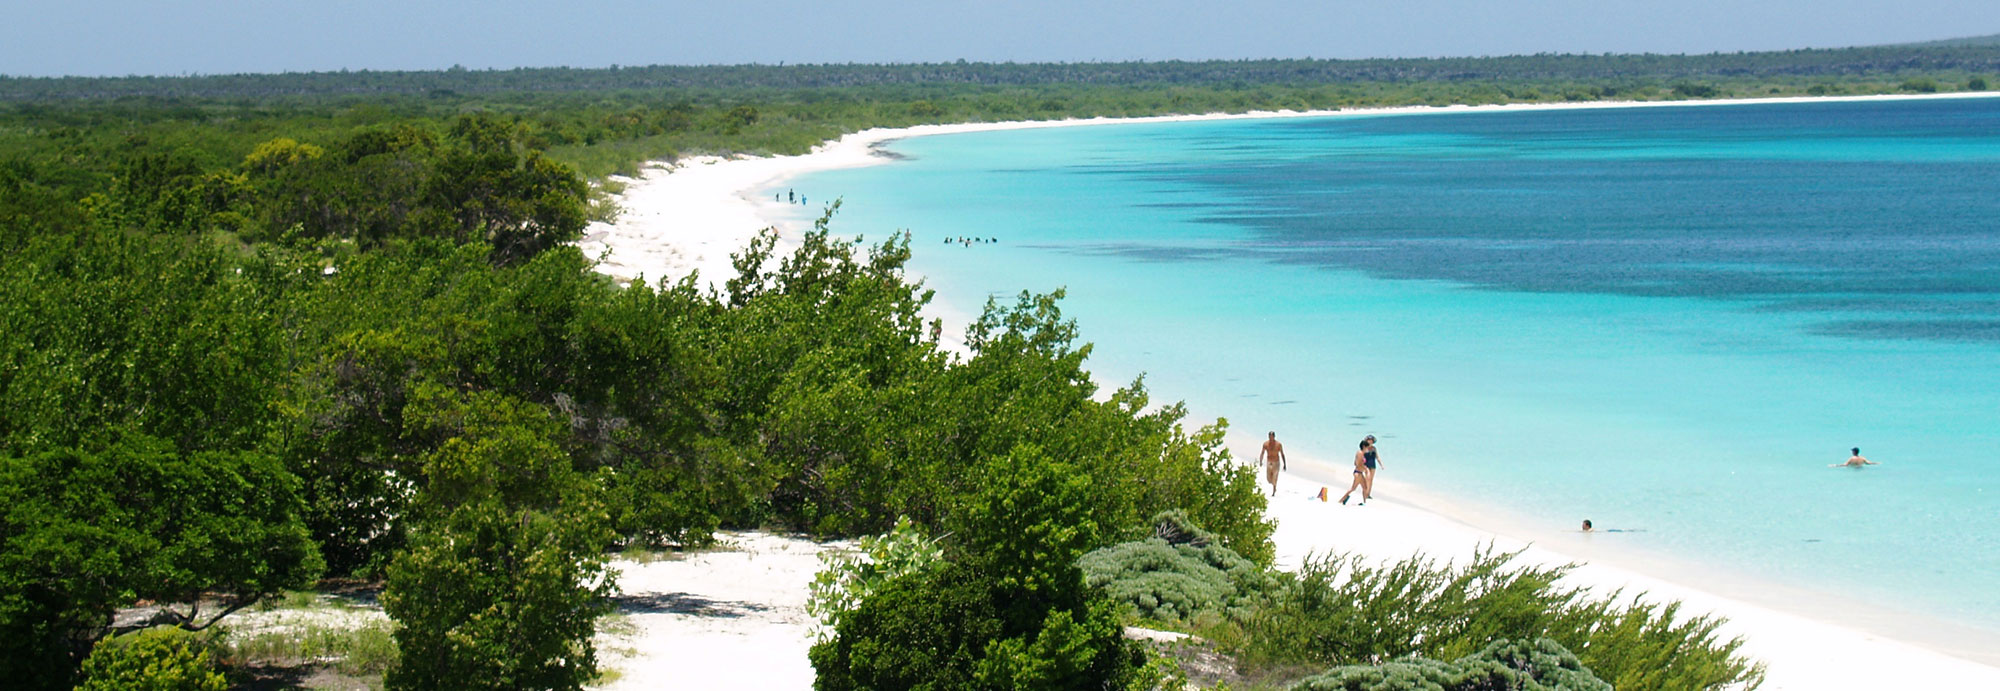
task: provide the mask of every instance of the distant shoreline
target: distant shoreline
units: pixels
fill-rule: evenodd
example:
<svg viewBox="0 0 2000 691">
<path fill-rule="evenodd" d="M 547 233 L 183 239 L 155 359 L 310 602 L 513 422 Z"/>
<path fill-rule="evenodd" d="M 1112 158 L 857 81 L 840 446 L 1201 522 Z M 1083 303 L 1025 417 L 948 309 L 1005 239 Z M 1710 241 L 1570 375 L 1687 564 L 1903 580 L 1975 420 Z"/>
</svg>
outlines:
<svg viewBox="0 0 2000 691">
<path fill-rule="evenodd" d="M 816 172 L 893 163 L 898 157 L 882 147 L 899 140 L 927 136 L 1010 130 L 1126 124 L 1346 116 L 1357 117 L 1490 112 L 1526 112 L 1593 109 L 1887 101 L 2000 97 L 2000 91 L 1938 93 L 1659 101 L 1604 101 L 1350 108 L 1336 110 L 1276 111 L 955 123 L 861 130 L 821 144 L 804 155 L 767 157 L 704 155 L 648 164 L 637 178 L 612 176 L 628 187 L 620 196 L 621 218 L 615 223 L 592 223 L 580 244 L 590 257 L 613 252 L 600 271 L 622 279 L 676 277 L 698 270 L 707 284 L 716 285 L 733 270 L 727 254 L 743 247 L 761 230 L 771 226 L 791 235 L 811 225 L 796 221 L 797 205 L 763 198 L 760 192 L 795 177 Z M 675 185 L 658 186 L 657 182 L 679 174 Z M 662 215 L 662 209 L 677 209 L 672 215 Z"/>
<path fill-rule="evenodd" d="M 2000 92 L 1664 101 L 1623 101 L 1435 107 L 1430 106 L 949 124 L 857 131 L 799 157 L 696 157 L 648 170 L 620 199 L 630 217 L 610 226 L 593 225 L 585 253 L 611 252 L 602 271 L 621 278 L 672 279 L 699 270 L 704 282 L 716 286 L 729 275 L 728 252 L 742 248 L 761 228 L 776 227 L 783 243 L 811 226 L 799 220 L 804 212 L 816 216 L 824 199 L 801 205 L 771 199 L 768 191 L 806 173 L 884 164 L 896 160 L 881 148 L 900 139 L 946 134 L 1072 126 L 1250 119 L 1846 102 L 2000 97 Z M 1810 689 L 1878 685 L 1938 684 L 2000 688 L 2000 669 L 1991 658 L 1977 662 L 1916 644 L 1883 638 L 1864 630 L 1792 613 L 1812 609 L 1799 601 L 1777 606 L 1738 599 L 1687 584 L 1709 581 L 1644 555 L 1620 555 L 1614 548 L 1580 567 L 1569 582 L 1603 592 L 1620 587 L 1687 602 L 1690 613 L 1713 612 L 1731 619 L 1723 633 L 1745 637 L 1745 653 L 1770 664 L 1769 689 Z M 1305 463 L 1282 481 L 1270 514 L 1279 520 L 1278 545 L 1281 563 L 1292 565 L 1307 551 L 1351 550 L 1375 559 L 1400 559 L 1418 551 L 1440 559 L 1461 558 L 1485 541 L 1506 549 L 1527 548 L 1526 561 L 1555 565 L 1573 561 L 1577 541 L 1543 536 L 1541 544 L 1511 527 L 1504 516 L 1438 510 L 1439 501 L 1423 499 L 1422 489 L 1384 482 L 1385 497 L 1403 497 L 1370 504 L 1366 512 L 1338 511 L 1304 497 L 1308 488 L 1339 485 L 1338 463 Z M 1239 457 L 1259 440 L 1238 431 L 1227 442 Z M 952 315 L 933 307 L 932 315 L 952 322 L 947 332 L 960 331 L 968 315 Z M 1374 538 L 1360 545 L 1346 539 L 1361 532 Z M 1873 629 L 1904 630 L 1910 626 L 1869 626 Z M 1355 520 L 1369 520 L 1365 530 L 1356 529 Z M 1884 607 L 1882 624 L 1896 614 Z"/>
</svg>

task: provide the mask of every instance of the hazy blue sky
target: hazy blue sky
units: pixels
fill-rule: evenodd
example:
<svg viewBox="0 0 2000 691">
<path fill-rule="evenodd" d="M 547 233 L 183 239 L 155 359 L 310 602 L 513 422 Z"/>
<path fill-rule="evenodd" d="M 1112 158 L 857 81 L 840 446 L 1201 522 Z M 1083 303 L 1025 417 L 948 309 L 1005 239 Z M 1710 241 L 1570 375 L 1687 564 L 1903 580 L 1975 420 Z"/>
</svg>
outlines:
<svg viewBox="0 0 2000 691">
<path fill-rule="evenodd" d="M 780 62 L 1064 61 L 1150 59 L 1456 56 L 1562 52 L 1703 52 L 1864 45 L 2000 33 L 2000 0 L 1013 0 L 797 0 L 680 2 L 495 0 L 475 1 L 369 0 L 6 0 L 0 24 L 0 74 L 20 76 L 217 73 L 381 69 L 483 68 Z"/>
</svg>

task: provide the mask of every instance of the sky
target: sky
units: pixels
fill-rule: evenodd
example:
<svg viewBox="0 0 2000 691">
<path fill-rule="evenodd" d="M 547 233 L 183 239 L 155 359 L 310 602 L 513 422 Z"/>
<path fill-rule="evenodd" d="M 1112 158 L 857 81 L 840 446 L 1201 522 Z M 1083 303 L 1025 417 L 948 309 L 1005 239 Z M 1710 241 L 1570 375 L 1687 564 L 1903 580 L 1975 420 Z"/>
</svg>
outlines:
<svg viewBox="0 0 2000 691">
<path fill-rule="evenodd" d="M 0 74 L 12 76 L 123 76 L 369 70 L 690 64 L 994 61 L 1081 61 L 1478 56 L 1518 54 L 1632 52 L 1703 53 L 1885 44 L 2000 33 L 2000 0 L 1140 0 L 730 0 L 643 2 L 632 0 L 315 0 L 0 0 Z"/>
</svg>

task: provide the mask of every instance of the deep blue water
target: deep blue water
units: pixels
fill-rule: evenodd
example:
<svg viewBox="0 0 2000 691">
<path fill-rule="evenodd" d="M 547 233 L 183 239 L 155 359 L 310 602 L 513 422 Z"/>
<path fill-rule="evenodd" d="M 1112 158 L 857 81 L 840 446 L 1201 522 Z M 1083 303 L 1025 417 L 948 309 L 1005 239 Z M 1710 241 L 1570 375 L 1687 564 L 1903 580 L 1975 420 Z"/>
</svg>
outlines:
<svg viewBox="0 0 2000 691">
<path fill-rule="evenodd" d="M 1066 308 L 1095 346 L 1092 369 L 1113 386 L 1144 372 L 1157 399 L 1186 399 L 1197 413 L 1227 417 L 1238 430 L 1278 430 L 1291 448 L 1340 462 L 1362 433 L 1379 434 L 1392 473 L 1458 503 L 1504 512 L 1551 534 L 1590 516 L 1601 526 L 1645 529 L 1627 537 L 1634 548 L 1771 582 L 1890 604 L 1995 631 L 2000 624 L 2000 334 L 2000 98 L 1365 116 L 1125 125 L 962 134 L 902 140 L 890 148 L 909 158 L 891 165 L 819 174 L 787 183 L 815 197 L 846 200 L 835 229 L 875 237 L 906 227 L 915 236 L 913 263 L 951 308 L 974 313 L 988 296 L 1068 288 Z M 1854 446 L 1885 465 L 1859 472 L 1828 469 Z M 1001 240 L 969 247 L 943 241 L 966 234 Z"/>
</svg>

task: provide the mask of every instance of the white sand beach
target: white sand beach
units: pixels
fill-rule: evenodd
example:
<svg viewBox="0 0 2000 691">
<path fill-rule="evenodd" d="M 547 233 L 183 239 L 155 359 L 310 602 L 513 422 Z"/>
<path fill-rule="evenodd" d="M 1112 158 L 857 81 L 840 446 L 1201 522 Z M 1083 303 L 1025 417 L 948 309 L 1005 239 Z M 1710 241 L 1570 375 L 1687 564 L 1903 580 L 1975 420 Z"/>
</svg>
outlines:
<svg viewBox="0 0 2000 691">
<path fill-rule="evenodd" d="M 1769 589 L 1722 583 L 1677 564 L 1617 549 L 1617 534 L 1531 535 L 1510 528 L 1504 520 L 1466 514 L 1393 480 L 1393 449 L 1385 449 L 1385 478 L 1366 507 L 1322 502 L 1312 495 L 1325 485 L 1336 495 L 1347 486 L 1344 458 L 1321 464 L 1303 460 L 1282 478 L 1269 512 L 1279 523 L 1276 537 L 1280 566 L 1295 567 L 1306 554 L 1348 550 L 1376 560 L 1398 560 L 1420 553 L 1442 560 L 1465 557 L 1487 542 L 1506 550 L 1525 549 L 1524 560 L 1544 564 L 1578 563 L 1571 584 L 1686 603 L 1687 614 L 1714 614 L 1730 620 L 1723 632 L 1745 640 L 1744 652 L 1769 666 L 1765 689 L 2000 688 L 2000 667 L 1973 661 L 2000 658 L 2000 651 L 1954 648 L 1929 623 L 1902 621 L 1888 608 L 1866 626 L 1826 620 L 1810 597 L 1788 597 Z M 624 585 L 629 598 L 664 593 L 670 607 L 631 616 L 634 630 L 617 638 L 630 654 L 607 655 L 607 664 L 623 674 L 612 687 L 640 686 L 670 678 L 677 685 L 723 688 L 721 680 L 741 679 L 751 688 L 809 688 L 812 676 L 804 655 L 811 642 L 802 607 L 817 559 L 811 542 L 747 534 L 734 537 L 745 549 L 669 562 L 626 566 Z M 672 281 L 698 271 L 704 284 L 718 285 L 731 274 L 729 255 L 767 226 L 793 239 L 810 224 L 797 220 L 799 206 L 770 201 L 770 189 L 789 177 L 821 170 L 888 163 L 873 148 L 886 141 L 917 136 L 1004 129 L 1206 119 L 1332 115 L 1333 111 L 947 125 L 857 132 L 803 156 L 764 158 L 699 157 L 650 168 L 620 195 L 623 214 L 615 224 L 595 224 L 586 231 L 585 253 L 604 258 L 599 270 L 616 278 Z M 1378 109 L 1368 113 L 1640 107 L 1696 103 L 1608 103 Z M 1260 437 L 1232 436 L 1230 446 L 1239 459 L 1254 457 Z M 701 613 L 725 606 L 734 610 L 710 616 Z M 963 321 L 947 324 L 947 332 L 962 331 Z M 1886 95 L 1838 100 L 1904 98 Z M 1950 94 L 1986 98 L 2000 94 Z"/>
<path fill-rule="evenodd" d="M 621 594 L 617 603 L 625 621 L 602 629 L 597 638 L 603 668 L 617 671 L 600 689 L 690 688 L 722 690 L 811 689 L 814 676 L 807 654 L 812 642 L 812 619 L 805 610 L 810 584 L 820 566 L 819 553 L 848 546 L 841 543 L 823 544 L 801 539 L 754 532 L 726 532 L 719 535 L 717 548 L 655 561 L 615 560 Z"/>
</svg>

